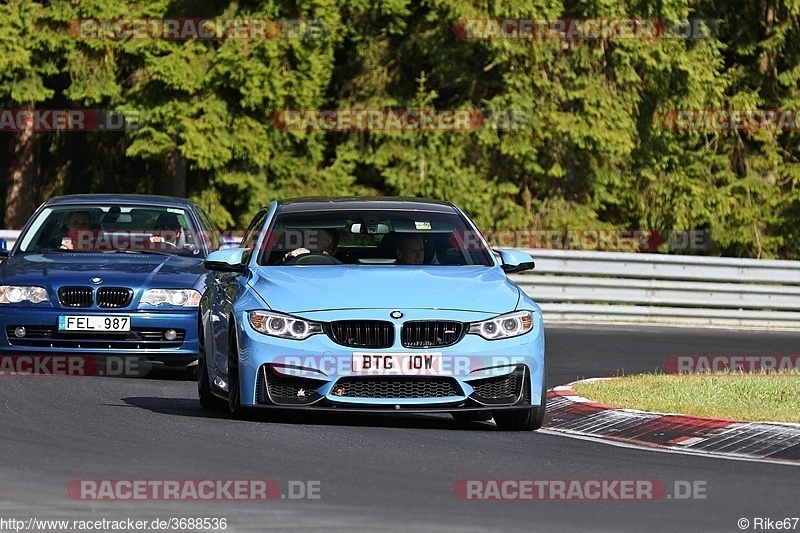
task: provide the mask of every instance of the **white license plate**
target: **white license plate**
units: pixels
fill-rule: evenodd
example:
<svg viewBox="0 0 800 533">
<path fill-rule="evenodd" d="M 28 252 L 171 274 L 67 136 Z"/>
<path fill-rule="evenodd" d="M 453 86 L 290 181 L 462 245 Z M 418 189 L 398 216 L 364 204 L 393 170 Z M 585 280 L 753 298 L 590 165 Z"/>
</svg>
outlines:
<svg viewBox="0 0 800 533">
<path fill-rule="evenodd" d="M 59 331 L 87 331 L 110 332 L 125 332 L 130 331 L 130 317 L 126 316 L 83 316 L 61 315 L 59 319 L 58 327 Z"/>
<path fill-rule="evenodd" d="M 442 353 L 399 354 L 395 353 L 376 353 L 354 352 L 352 358 L 351 371 L 356 374 L 381 375 L 438 375 L 443 373 Z"/>
</svg>

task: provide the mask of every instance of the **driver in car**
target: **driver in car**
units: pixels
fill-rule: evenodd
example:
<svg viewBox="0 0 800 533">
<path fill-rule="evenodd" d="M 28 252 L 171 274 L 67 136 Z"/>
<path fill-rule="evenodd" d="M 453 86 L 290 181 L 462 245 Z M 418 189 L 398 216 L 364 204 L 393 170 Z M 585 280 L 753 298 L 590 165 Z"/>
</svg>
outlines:
<svg viewBox="0 0 800 533">
<path fill-rule="evenodd" d="M 176 214 L 170 213 L 163 213 L 159 215 L 154 227 L 154 232 L 150 240 L 151 243 L 159 243 L 163 246 L 164 245 L 175 248 L 179 247 L 179 242 L 182 231 L 182 228 Z"/>
<path fill-rule="evenodd" d="M 89 240 L 88 241 L 90 226 L 90 213 L 87 211 L 73 211 L 69 216 L 66 226 L 63 230 L 64 234 L 60 244 L 60 248 L 71 250 L 88 248 Z"/>
<path fill-rule="evenodd" d="M 288 252 L 284 257 L 284 262 L 304 254 L 308 254 L 314 252 L 334 256 L 337 250 L 339 239 L 339 234 L 337 229 L 320 229 L 315 232 L 316 239 L 313 239 L 314 233 L 307 238 L 307 245 L 309 248 L 302 247 Z"/>
</svg>

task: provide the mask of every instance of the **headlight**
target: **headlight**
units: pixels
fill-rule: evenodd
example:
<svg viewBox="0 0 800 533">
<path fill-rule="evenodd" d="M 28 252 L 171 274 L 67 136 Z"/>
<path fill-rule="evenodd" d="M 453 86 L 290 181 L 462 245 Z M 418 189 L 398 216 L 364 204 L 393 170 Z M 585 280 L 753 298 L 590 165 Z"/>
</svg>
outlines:
<svg viewBox="0 0 800 533">
<path fill-rule="evenodd" d="M 468 333 L 479 335 L 485 339 L 490 340 L 495 340 L 514 337 L 525 334 L 531 330 L 533 326 L 533 317 L 531 312 L 527 311 L 521 311 L 507 314 L 491 319 L 470 324 Z"/>
<path fill-rule="evenodd" d="M 263 311 L 251 311 L 249 314 L 250 325 L 258 332 L 268 335 L 287 339 L 302 340 L 307 338 L 315 334 L 323 333 L 323 329 L 321 324 L 281 314 Z"/>
<path fill-rule="evenodd" d="M 167 305 L 181 307 L 198 307 L 201 296 L 198 291 L 190 289 L 147 289 L 141 299 L 141 303 L 148 304 L 156 306 L 161 305 Z"/>
<path fill-rule="evenodd" d="M 49 301 L 49 297 L 46 289 L 36 286 L 14 286 L 2 285 L 0 288 L 0 304 L 9 304 L 18 303 L 26 301 L 33 303 L 39 303 Z"/>
</svg>

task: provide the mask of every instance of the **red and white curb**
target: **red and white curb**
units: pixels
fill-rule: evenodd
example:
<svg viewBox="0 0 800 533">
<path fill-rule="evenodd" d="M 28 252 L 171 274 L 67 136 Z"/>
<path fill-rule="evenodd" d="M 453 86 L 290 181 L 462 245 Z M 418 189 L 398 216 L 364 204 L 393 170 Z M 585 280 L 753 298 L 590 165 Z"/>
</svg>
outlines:
<svg viewBox="0 0 800 533">
<path fill-rule="evenodd" d="M 740 422 L 675 414 L 664 414 L 617 408 L 595 402 L 577 395 L 572 388 L 575 383 L 557 387 L 549 391 L 545 427 L 553 431 L 663 449 L 796 464 L 800 464 L 800 425 L 792 424 Z"/>
</svg>

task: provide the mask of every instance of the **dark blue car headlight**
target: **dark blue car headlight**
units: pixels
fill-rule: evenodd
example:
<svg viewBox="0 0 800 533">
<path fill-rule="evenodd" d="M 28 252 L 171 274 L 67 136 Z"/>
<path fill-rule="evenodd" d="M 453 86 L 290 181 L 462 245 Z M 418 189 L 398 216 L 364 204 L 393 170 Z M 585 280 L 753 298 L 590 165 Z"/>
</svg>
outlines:
<svg viewBox="0 0 800 533">
<path fill-rule="evenodd" d="M 494 318 L 479 322 L 471 323 L 468 330 L 468 334 L 476 334 L 488 340 L 496 340 L 515 337 L 529 332 L 533 327 L 533 314 L 529 311 L 520 311 L 499 316 Z"/>
<path fill-rule="evenodd" d="M 46 288 L 35 286 L 18 286 L 2 285 L 0 288 L 0 304 L 11 304 L 23 302 L 39 303 L 49 301 L 49 297 Z"/>
<path fill-rule="evenodd" d="M 141 303 L 156 306 L 166 305 L 180 307 L 198 307 L 201 296 L 198 291 L 191 289 L 147 289 L 144 293 L 141 299 Z"/>
<path fill-rule="evenodd" d="M 265 311 L 249 311 L 249 319 L 251 327 L 258 332 L 275 337 L 298 340 L 302 340 L 316 334 L 323 333 L 323 328 L 321 324 L 282 314 Z"/>
</svg>

